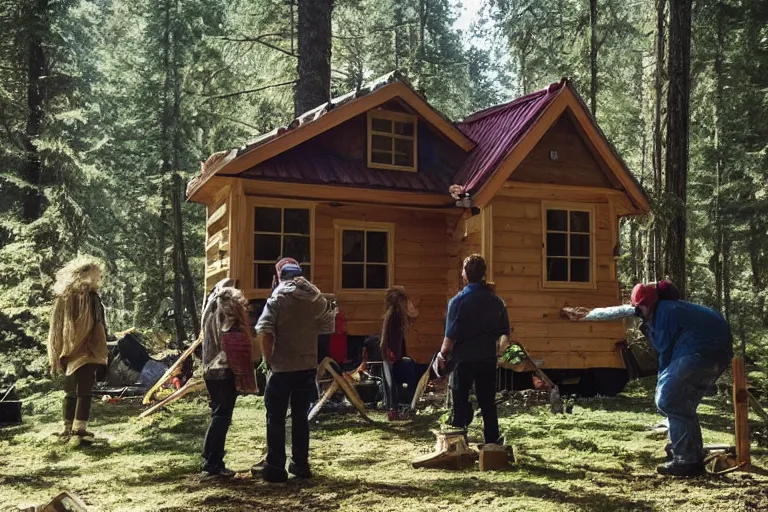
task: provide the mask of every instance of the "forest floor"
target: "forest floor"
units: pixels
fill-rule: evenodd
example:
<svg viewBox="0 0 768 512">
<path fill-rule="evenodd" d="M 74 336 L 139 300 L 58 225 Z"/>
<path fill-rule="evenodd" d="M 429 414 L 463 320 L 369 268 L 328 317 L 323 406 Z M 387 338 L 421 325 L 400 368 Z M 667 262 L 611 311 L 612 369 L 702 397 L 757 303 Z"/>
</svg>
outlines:
<svg viewBox="0 0 768 512">
<path fill-rule="evenodd" d="M 207 403 L 203 394 L 186 399 L 147 419 L 136 418 L 142 407 L 136 400 L 114 405 L 94 403 L 92 428 L 98 435 L 96 443 L 86 449 L 53 438 L 59 426 L 61 391 L 26 394 L 24 425 L 0 429 L 0 510 L 15 510 L 19 504 L 43 504 L 64 489 L 76 493 L 94 510 L 115 511 L 374 510 L 437 510 L 612 511 L 645 510 L 708 511 L 768 510 L 768 476 L 742 473 L 686 479 L 665 478 L 655 474 L 655 466 L 663 461 L 665 440 L 648 429 L 660 420 L 652 404 L 652 383 L 644 383 L 616 398 L 577 399 L 572 414 L 554 415 L 545 407 L 500 407 L 502 431 L 517 450 L 518 462 L 507 472 L 482 472 L 476 467 L 462 471 L 413 469 L 409 461 L 433 448 L 434 436 L 429 429 L 436 428 L 443 410 L 429 406 L 412 424 L 388 425 L 382 412 L 373 412 L 374 426 L 366 424 L 355 413 L 323 412 L 312 425 L 311 457 L 315 477 L 308 482 L 291 478 L 287 484 L 269 484 L 250 476 L 249 467 L 261 458 L 265 444 L 264 408 L 260 397 L 239 398 L 228 440 L 226 462 L 239 473 L 233 481 L 199 482 L 199 454 L 207 424 Z M 706 443 L 732 443 L 732 410 L 723 399 L 710 398 L 699 408 Z M 754 448 L 753 461 L 757 466 L 768 467 L 768 452 Z M 470 431 L 470 442 L 480 440 L 481 432 L 476 421 Z"/>
</svg>

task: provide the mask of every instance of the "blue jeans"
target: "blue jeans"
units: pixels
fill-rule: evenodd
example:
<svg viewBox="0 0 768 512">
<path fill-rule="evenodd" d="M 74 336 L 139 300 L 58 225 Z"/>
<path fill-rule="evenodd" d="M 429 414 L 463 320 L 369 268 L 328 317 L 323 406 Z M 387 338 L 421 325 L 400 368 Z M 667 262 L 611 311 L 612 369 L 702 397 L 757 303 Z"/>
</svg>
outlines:
<svg viewBox="0 0 768 512">
<path fill-rule="evenodd" d="M 706 357 L 699 354 L 694 354 L 673 359 L 668 367 L 659 374 L 656 391 L 655 401 L 659 411 L 669 419 L 669 436 L 672 447 L 674 464 L 697 464 L 703 461 L 704 455 L 701 429 L 696 411 L 706 392 L 718 379 L 728 364 L 728 357 Z"/>
</svg>

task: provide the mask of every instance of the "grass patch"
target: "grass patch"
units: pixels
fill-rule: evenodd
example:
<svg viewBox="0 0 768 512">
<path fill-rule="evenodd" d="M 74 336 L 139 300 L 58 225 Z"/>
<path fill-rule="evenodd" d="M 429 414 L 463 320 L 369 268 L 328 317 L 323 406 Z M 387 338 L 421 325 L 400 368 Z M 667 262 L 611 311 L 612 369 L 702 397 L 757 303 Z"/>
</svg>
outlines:
<svg viewBox="0 0 768 512">
<path fill-rule="evenodd" d="M 500 407 L 500 424 L 508 442 L 517 446 L 518 463 L 505 472 L 413 470 L 409 460 L 432 449 L 434 428 L 445 411 L 432 407 L 409 425 L 389 425 L 381 412 L 372 413 L 377 425 L 369 426 L 353 413 L 323 413 L 312 425 L 311 457 L 316 477 L 308 482 L 291 479 L 285 485 L 270 485 L 249 476 L 249 467 L 263 456 L 265 444 L 263 400 L 255 397 L 239 398 L 227 446 L 227 464 L 239 473 L 235 480 L 224 483 L 199 483 L 199 455 L 208 419 L 207 399 L 203 394 L 189 398 L 149 418 L 138 420 L 141 405 L 133 401 L 114 405 L 94 403 L 92 428 L 98 435 L 97 444 L 86 449 L 56 440 L 62 391 L 40 391 L 24 399 L 25 424 L 0 430 L 0 510 L 14 509 L 21 503 L 41 504 L 62 490 L 74 491 L 96 510 L 138 511 L 345 510 L 486 510 L 565 511 L 670 510 L 680 511 L 749 510 L 768 506 L 768 477 L 740 474 L 684 480 L 661 478 L 653 470 L 663 459 L 664 440 L 652 436 L 647 427 L 659 421 L 649 388 L 634 386 L 627 394 L 616 398 L 577 399 L 572 415 L 552 415 L 545 406 L 523 409 Z M 700 410 L 706 443 L 732 443 L 732 410 L 724 401 L 709 397 Z M 471 426 L 470 441 L 481 442 L 481 426 L 478 420 Z M 754 463 L 768 466 L 766 453 L 755 448 Z"/>
</svg>

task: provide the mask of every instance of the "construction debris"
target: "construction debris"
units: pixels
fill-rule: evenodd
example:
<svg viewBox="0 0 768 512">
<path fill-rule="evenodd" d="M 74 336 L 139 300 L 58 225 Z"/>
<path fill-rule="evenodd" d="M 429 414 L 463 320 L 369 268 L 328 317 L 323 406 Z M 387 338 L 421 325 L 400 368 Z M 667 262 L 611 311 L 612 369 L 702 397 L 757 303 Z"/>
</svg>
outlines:
<svg viewBox="0 0 768 512">
<path fill-rule="evenodd" d="M 72 493 L 66 491 L 61 493 L 48 503 L 41 506 L 31 506 L 23 505 L 19 507 L 19 512 L 88 512 L 87 507 L 81 499 Z"/>
<path fill-rule="evenodd" d="M 471 467 L 478 459 L 478 453 L 471 449 L 467 444 L 464 430 L 439 432 L 435 430 L 431 430 L 436 436 L 436 444 L 432 453 L 417 458 L 412 461 L 413 468 L 448 469 L 460 469 Z"/>
</svg>

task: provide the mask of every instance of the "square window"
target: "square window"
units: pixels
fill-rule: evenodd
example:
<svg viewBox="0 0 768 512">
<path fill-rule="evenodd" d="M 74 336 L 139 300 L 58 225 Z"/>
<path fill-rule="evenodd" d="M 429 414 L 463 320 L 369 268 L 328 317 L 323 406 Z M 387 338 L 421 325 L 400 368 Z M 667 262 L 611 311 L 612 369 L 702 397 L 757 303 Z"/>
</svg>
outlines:
<svg viewBox="0 0 768 512">
<path fill-rule="evenodd" d="M 254 259 L 260 261 L 270 261 L 276 263 L 280 257 L 282 252 L 281 241 L 281 235 L 276 235 L 256 234 L 254 237 Z"/>
<path fill-rule="evenodd" d="M 379 110 L 368 111 L 368 142 L 367 146 L 368 166 L 373 168 L 406 171 L 415 171 L 418 158 L 416 154 L 417 140 L 417 116 L 398 112 L 391 112 Z"/>
<path fill-rule="evenodd" d="M 284 211 L 284 231 L 285 233 L 310 235 L 310 211 L 307 209 L 292 209 L 286 208 Z"/>
<path fill-rule="evenodd" d="M 570 236 L 570 256 L 575 257 L 590 257 L 590 235 L 572 234 Z"/>
<path fill-rule="evenodd" d="M 546 227 L 547 231 L 560 231 L 565 232 L 568 228 L 567 221 L 568 223 L 568 212 L 564 210 L 547 210 L 547 223 Z"/>
<path fill-rule="evenodd" d="M 366 262 L 386 263 L 388 259 L 388 232 L 383 232 L 370 231 L 366 233 Z"/>
<path fill-rule="evenodd" d="M 547 281 L 568 282 L 568 262 L 567 258 L 547 258 Z"/>
<path fill-rule="evenodd" d="M 547 233 L 547 256 L 567 256 L 567 235 L 562 233 Z"/>
<path fill-rule="evenodd" d="M 589 212 L 579 211 L 570 211 L 570 232 L 586 233 L 590 233 L 590 227 Z"/>
<path fill-rule="evenodd" d="M 310 254 L 310 238 L 306 236 L 302 236 L 284 235 L 284 244 L 281 256 L 293 258 L 300 263 L 309 262 L 311 258 Z"/>
<path fill-rule="evenodd" d="M 387 119 L 373 117 L 371 123 L 372 130 L 377 132 L 392 133 L 392 121 Z"/>
<path fill-rule="evenodd" d="M 342 264 L 342 280 L 341 285 L 343 289 L 362 289 L 365 287 L 364 276 L 365 265 L 361 264 Z"/>
<path fill-rule="evenodd" d="M 366 265 L 366 289 L 387 289 L 387 265 Z"/>
<path fill-rule="evenodd" d="M 282 230 L 282 212 L 280 208 L 275 208 L 257 207 L 255 210 L 255 231 L 260 232 L 280 233 Z"/>
<path fill-rule="evenodd" d="M 570 261 L 571 267 L 571 282 L 590 282 L 590 263 L 588 259 L 573 259 Z"/>
<path fill-rule="evenodd" d="M 271 289 L 273 280 L 276 274 L 276 272 L 274 264 L 259 263 L 254 265 L 254 287 L 257 289 Z"/>
<path fill-rule="evenodd" d="M 345 262 L 364 262 L 364 248 L 365 232 L 363 231 L 351 230 L 344 230 L 343 234 L 342 261 Z"/>
</svg>

